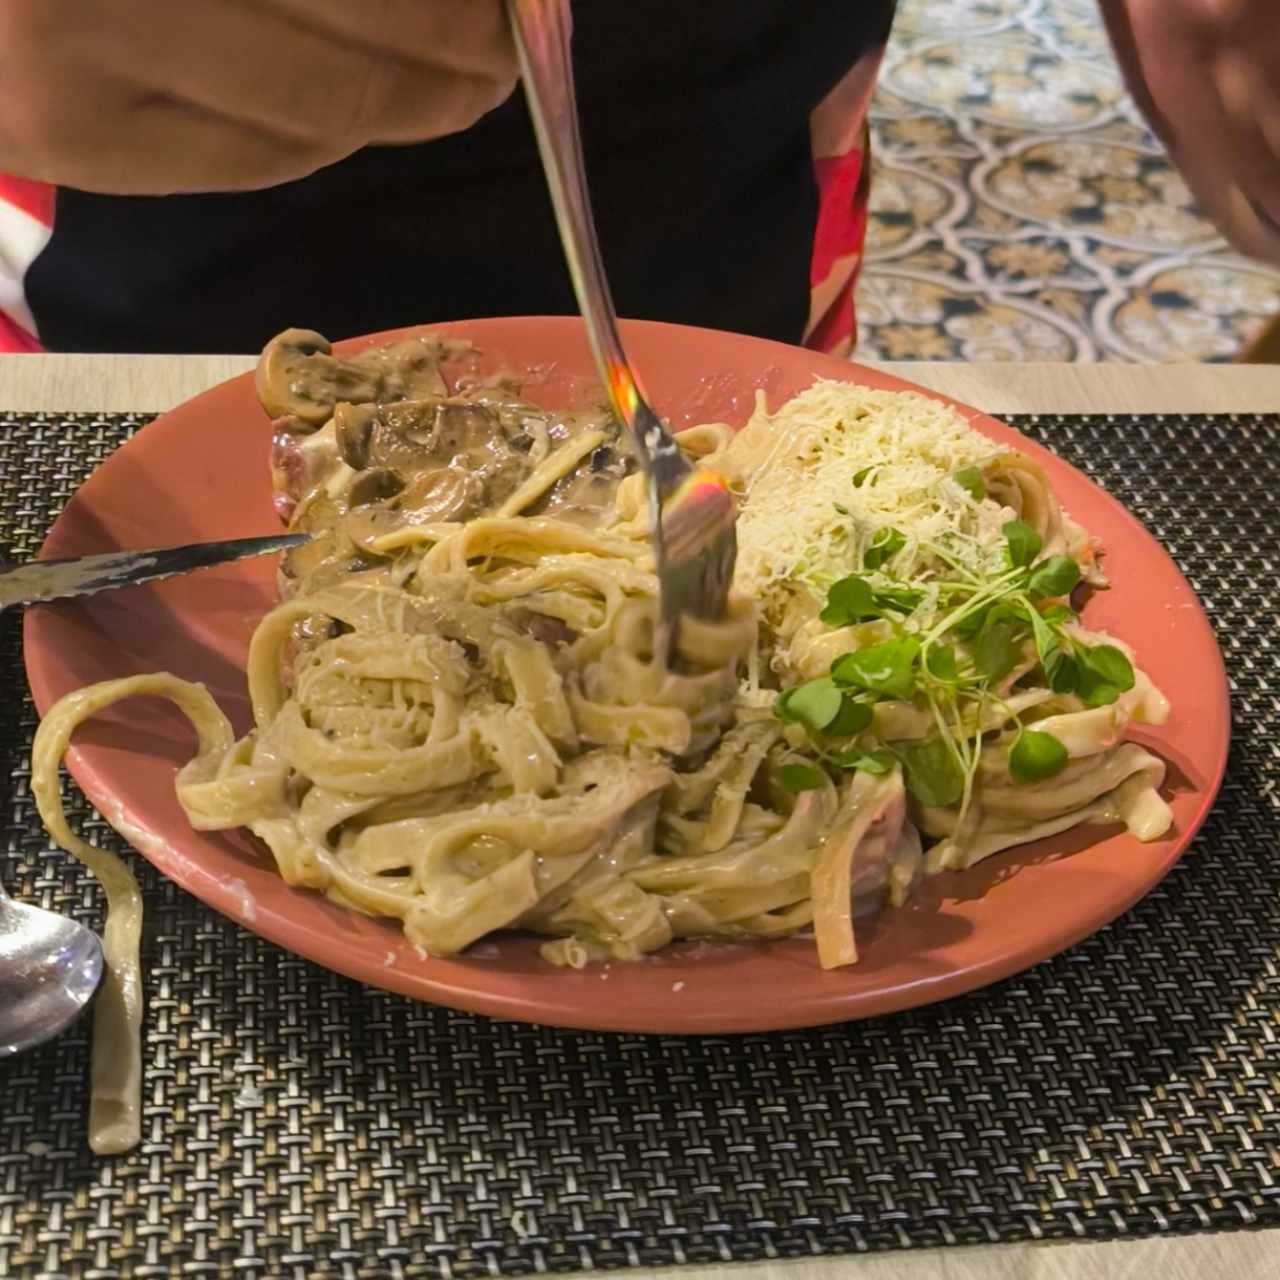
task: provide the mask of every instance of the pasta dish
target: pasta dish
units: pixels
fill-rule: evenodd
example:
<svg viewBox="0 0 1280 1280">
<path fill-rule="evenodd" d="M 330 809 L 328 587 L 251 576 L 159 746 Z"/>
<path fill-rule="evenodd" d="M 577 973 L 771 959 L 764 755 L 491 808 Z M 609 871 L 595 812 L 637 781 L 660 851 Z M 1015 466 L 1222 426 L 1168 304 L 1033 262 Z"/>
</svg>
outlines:
<svg viewBox="0 0 1280 1280">
<path fill-rule="evenodd" d="M 822 380 L 781 407 L 759 402 L 745 429 L 700 425 L 678 437 L 692 459 L 729 477 L 739 497 L 739 567 L 727 614 L 716 622 L 682 619 L 670 663 L 655 656 L 658 597 L 644 488 L 617 427 L 604 410 L 554 412 L 534 405 L 511 380 L 477 375 L 468 349 L 425 336 L 342 360 L 319 335 L 293 329 L 271 342 L 259 364 L 259 395 L 274 424 L 272 484 L 281 518 L 314 538 L 282 560 L 279 603 L 256 627 L 247 664 L 254 728 L 239 740 L 205 689 L 168 674 L 133 677 L 70 694 L 47 713 L 36 744 L 35 777 L 41 812 L 57 839 L 101 869 L 106 857 L 69 833 L 58 800 L 57 767 L 76 724 L 111 702 L 143 693 L 171 697 L 196 726 L 200 750 L 176 778 L 179 800 L 196 830 L 251 829 L 287 880 L 361 912 L 396 919 L 423 954 L 449 957 L 499 929 L 536 932 L 551 965 L 633 959 L 681 938 L 771 939 L 810 930 L 823 967 L 857 963 L 856 919 L 905 902 L 921 879 L 1080 824 L 1123 824 L 1142 841 L 1169 830 L 1162 761 L 1125 735 L 1130 723 L 1162 723 L 1169 709 L 1122 641 L 1088 631 L 1071 604 L 1076 589 L 1105 586 L 1099 546 L 1062 510 L 1039 467 L 1022 455 L 1001 451 L 948 407 L 917 396 Z M 136 950 L 136 890 L 114 881 L 113 923 Z"/>
</svg>

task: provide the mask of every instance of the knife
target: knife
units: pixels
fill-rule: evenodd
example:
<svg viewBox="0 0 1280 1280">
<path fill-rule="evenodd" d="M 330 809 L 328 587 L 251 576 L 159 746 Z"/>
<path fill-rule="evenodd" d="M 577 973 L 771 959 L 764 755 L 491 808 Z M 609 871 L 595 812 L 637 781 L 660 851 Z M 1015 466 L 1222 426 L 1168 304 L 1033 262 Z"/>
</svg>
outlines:
<svg viewBox="0 0 1280 1280">
<path fill-rule="evenodd" d="M 18 567 L 0 567 L 0 609 L 15 605 L 80 596 L 182 574 L 198 569 L 299 546 L 311 540 L 310 533 L 277 535 L 192 544 L 177 547 L 113 552 L 69 559 L 35 561 Z"/>
</svg>

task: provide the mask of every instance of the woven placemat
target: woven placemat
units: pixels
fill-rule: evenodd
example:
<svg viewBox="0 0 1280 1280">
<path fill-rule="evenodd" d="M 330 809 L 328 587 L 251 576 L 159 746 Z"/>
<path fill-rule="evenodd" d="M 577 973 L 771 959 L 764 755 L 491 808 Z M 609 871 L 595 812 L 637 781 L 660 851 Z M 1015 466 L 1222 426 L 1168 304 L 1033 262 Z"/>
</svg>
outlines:
<svg viewBox="0 0 1280 1280">
<path fill-rule="evenodd" d="M 1122 920 L 1066 954 L 981 993 L 893 1017 L 808 1032 L 693 1039 L 562 1032 L 453 1013 L 364 988 L 281 951 L 208 910 L 135 859 L 147 899 L 144 1141 L 132 1155 L 103 1161 L 86 1150 L 86 1029 L 0 1067 L 0 1276 L 454 1276 L 751 1259 L 965 1242 L 1130 1235 L 1280 1224 L 1280 696 L 1275 577 L 1280 561 L 1280 418 L 1035 418 L 1018 423 L 1109 488 L 1155 532 L 1183 566 L 1220 631 L 1235 694 L 1235 743 L 1223 795 L 1192 851 L 1167 880 Z M 142 418 L 0 416 L 0 541 L 28 556 L 73 488 Z M 35 719 L 25 695 L 17 614 L 0 614 L 0 664 L 15 713 L 0 729 L 1 874 L 13 892 L 87 921 L 100 921 L 100 895 L 77 866 L 49 849 L 28 794 L 27 755 Z M 121 844 L 81 800 L 76 813 L 95 839 Z"/>
</svg>

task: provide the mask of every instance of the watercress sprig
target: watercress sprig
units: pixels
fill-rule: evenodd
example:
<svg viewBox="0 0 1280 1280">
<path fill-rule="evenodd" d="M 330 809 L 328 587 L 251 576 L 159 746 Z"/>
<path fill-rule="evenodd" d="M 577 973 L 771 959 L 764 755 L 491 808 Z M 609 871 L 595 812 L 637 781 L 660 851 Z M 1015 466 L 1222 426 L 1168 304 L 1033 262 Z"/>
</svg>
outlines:
<svg viewBox="0 0 1280 1280">
<path fill-rule="evenodd" d="M 924 631 L 911 629 L 910 616 L 924 598 L 924 591 L 892 580 L 885 566 L 907 544 L 904 534 L 893 528 L 879 530 L 864 553 L 862 571 L 842 578 L 830 586 L 820 620 L 834 628 L 883 619 L 891 627 L 891 638 L 835 658 L 828 674 L 783 692 L 776 701 L 775 714 L 786 723 L 800 725 L 827 769 L 883 772 L 900 763 L 909 789 L 920 804 L 968 807 L 980 762 L 982 727 L 989 707 L 1005 705 L 999 688 L 1021 664 L 1038 665 L 1048 686 L 1059 694 L 1077 694 L 1089 707 L 1106 706 L 1135 685 L 1132 663 L 1116 645 L 1088 645 L 1065 629 L 1077 617 L 1065 601 L 1081 580 L 1078 564 L 1065 555 L 1041 557 L 1042 539 L 1030 525 L 1017 519 L 1003 524 L 1001 562 L 983 571 L 939 544 L 924 545 L 954 576 L 931 581 L 940 611 Z M 912 701 L 928 710 L 938 732 L 921 743 L 867 750 L 858 740 L 874 724 L 874 703 L 887 700 Z M 1009 750 L 1009 773 L 1016 783 L 1030 783 L 1054 776 L 1067 764 L 1066 747 L 1050 733 L 1021 726 Z M 981 477 L 963 469 L 952 478 L 978 501 Z M 793 771 L 778 780 L 791 791 L 806 789 L 813 779 Z"/>
</svg>

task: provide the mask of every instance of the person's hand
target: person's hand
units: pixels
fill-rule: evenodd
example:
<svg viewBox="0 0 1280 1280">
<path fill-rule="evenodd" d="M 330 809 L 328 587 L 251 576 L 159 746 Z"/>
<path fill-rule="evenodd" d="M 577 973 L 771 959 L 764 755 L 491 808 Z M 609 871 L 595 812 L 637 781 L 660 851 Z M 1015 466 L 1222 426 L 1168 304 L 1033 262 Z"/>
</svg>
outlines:
<svg viewBox="0 0 1280 1280">
<path fill-rule="evenodd" d="M 261 188 L 302 176 L 371 143 L 408 143 L 463 130 L 507 98 L 518 74 L 502 0 L 80 0 L 1 0 L 0 5 L 0 172 L 99 192 L 145 194 Z"/>
<path fill-rule="evenodd" d="M 1194 195 L 1226 237 L 1243 253 L 1280 264 L 1280 11 L 1275 0 L 1100 0 L 1116 51 L 1137 100 L 1166 144 Z"/>
</svg>

